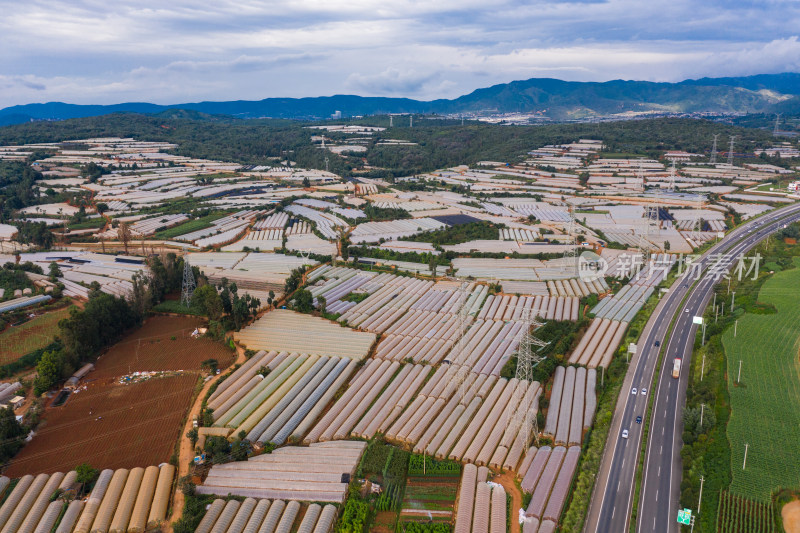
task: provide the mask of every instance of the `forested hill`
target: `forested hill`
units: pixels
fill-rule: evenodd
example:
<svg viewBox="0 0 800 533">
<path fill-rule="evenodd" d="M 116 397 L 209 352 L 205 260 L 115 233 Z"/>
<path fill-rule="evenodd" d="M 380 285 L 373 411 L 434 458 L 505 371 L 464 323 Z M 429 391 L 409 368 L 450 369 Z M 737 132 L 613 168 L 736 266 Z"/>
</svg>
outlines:
<svg viewBox="0 0 800 533">
<path fill-rule="evenodd" d="M 138 102 L 109 105 L 78 105 L 56 102 L 13 106 L 0 110 L 0 126 L 34 120 L 58 120 L 103 115 L 118 112 L 155 113 L 179 109 L 211 115 L 222 115 L 240 118 L 266 118 L 314 119 L 327 118 L 338 109 L 345 117 L 352 116 L 397 113 L 449 114 L 491 112 L 539 112 L 554 120 L 599 116 L 635 111 L 684 112 L 771 112 L 800 93 L 800 73 L 784 73 L 734 78 L 706 78 L 675 83 L 657 83 L 641 81 L 571 82 L 546 78 L 535 78 L 482 88 L 457 98 L 423 101 L 403 98 L 364 97 L 352 95 L 341 95 L 306 98 L 269 98 L 258 101 L 234 101 L 183 103 L 167 106 Z"/>
<path fill-rule="evenodd" d="M 581 138 L 603 139 L 609 152 L 659 157 L 664 150 L 685 150 L 697 153 L 709 153 L 714 134 L 737 136 L 737 150 L 751 153 L 756 147 L 769 146 L 773 142 L 772 133 L 758 129 L 748 129 L 705 120 L 674 118 L 644 120 L 512 127 L 472 122 L 463 125 L 457 120 L 419 119 L 412 128 L 395 126 L 373 136 L 366 145 L 367 152 L 356 157 L 330 157 L 330 171 L 346 176 L 365 164 L 379 168 L 362 175 L 377 177 L 401 176 L 461 164 L 472 164 L 482 160 L 518 162 L 525 158 L 528 151 L 547 144 L 571 142 Z M 325 169 L 325 154 L 311 138 L 315 131 L 304 127 L 310 123 L 286 120 L 194 120 L 178 113 L 179 117 L 116 113 L 112 115 L 74 119 L 56 122 L 35 122 L 0 128 L 0 145 L 50 142 L 97 137 L 131 137 L 142 140 L 172 142 L 178 145 L 175 152 L 181 155 L 230 161 L 246 164 L 270 164 L 288 152 L 299 167 Z M 389 118 L 384 115 L 352 121 L 369 125 L 389 127 Z M 385 138 L 406 140 L 416 144 L 403 145 L 379 144 Z M 331 131 L 328 138 L 333 142 L 345 142 L 346 136 Z"/>
</svg>

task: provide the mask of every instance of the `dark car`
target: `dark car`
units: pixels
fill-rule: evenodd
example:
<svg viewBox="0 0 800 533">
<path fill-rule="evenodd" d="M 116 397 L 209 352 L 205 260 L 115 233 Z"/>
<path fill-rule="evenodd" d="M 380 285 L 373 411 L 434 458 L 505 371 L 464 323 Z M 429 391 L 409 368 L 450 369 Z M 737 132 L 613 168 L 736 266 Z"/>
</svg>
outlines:
<svg viewBox="0 0 800 533">
<path fill-rule="evenodd" d="M 660 341 L 658 340 L 655 341 L 655 346 L 658 347 L 660 346 Z"/>
<path fill-rule="evenodd" d="M 642 418 L 641 416 L 637 416 L 636 421 L 636 423 L 641 424 L 642 422 Z"/>
</svg>

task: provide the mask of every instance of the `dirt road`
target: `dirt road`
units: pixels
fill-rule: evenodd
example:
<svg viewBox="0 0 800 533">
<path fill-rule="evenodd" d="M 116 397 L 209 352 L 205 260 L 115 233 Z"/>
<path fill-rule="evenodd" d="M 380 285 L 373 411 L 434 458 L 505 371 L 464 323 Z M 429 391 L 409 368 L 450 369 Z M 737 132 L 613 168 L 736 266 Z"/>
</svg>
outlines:
<svg viewBox="0 0 800 533">
<path fill-rule="evenodd" d="M 518 512 L 522 505 L 522 495 L 514 480 L 515 473 L 511 472 L 505 472 L 496 476 L 491 480 L 502 485 L 507 493 L 511 495 L 512 498 L 510 522 L 510 533 L 520 533 L 520 526 L 518 518 Z"/>
<path fill-rule="evenodd" d="M 190 440 L 185 436 L 192 428 L 192 422 L 200 413 L 203 399 L 212 385 L 217 380 L 208 380 L 203 387 L 192 407 L 187 418 L 186 424 L 180 436 L 180 443 L 178 457 L 178 479 L 188 474 L 191 460 L 194 456 L 195 452 Z M 170 530 L 173 523 L 181 517 L 184 505 L 184 495 L 180 490 L 176 490 L 173 505 L 173 510 L 169 522 Z M 237 358 L 236 363 L 242 364 L 246 359 L 243 348 L 237 346 Z"/>
</svg>

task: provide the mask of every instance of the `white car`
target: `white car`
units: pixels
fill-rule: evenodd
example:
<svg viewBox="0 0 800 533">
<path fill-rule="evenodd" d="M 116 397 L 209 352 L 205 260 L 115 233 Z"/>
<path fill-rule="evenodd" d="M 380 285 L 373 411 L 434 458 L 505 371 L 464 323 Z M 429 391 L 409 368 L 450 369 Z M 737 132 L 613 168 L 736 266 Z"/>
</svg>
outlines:
<svg viewBox="0 0 800 533">
<path fill-rule="evenodd" d="M 642 388 L 641 391 L 641 395 L 645 396 L 647 392 L 647 389 L 646 388 Z"/>
<path fill-rule="evenodd" d="M 628 431 L 626 428 L 624 431 L 623 429 L 621 436 L 622 438 L 627 439 L 628 437 Z"/>
<path fill-rule="evenodd" d="M 689 313 L 689 309 L 687 308 L 685 308 L 685 313 Z"/>
<path fill-rule="evenodd" d="M 633 388 L 631 392 L 632 395 L 636 395 L 637 393 L 637 388 Z"/>
</svg>

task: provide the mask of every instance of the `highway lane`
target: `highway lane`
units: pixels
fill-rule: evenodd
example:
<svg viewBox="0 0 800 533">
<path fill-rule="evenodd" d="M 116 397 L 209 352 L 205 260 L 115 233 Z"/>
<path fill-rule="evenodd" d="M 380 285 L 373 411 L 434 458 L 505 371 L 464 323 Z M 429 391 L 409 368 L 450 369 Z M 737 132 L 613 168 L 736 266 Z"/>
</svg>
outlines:
<svg viewBox="0 0 800 533">
<path fill-rule="evenodd" d="M 693 288 L 682 313 L 679 309 L 674 331 L 668 342 L 657 390 L 650 428 L 650 436 L 645 459 L 637 525 L 637 533 L 671 531 L 680 531 L 676 521 L 682 474 L 680 455 L 683 428 L 682 413 L 685 401 L 694 342 L 699 325 L 693 324 L 693 317 L 702 315 L 713 296 L 713 289 L 718 280 L 711 272 L 706 272 Z M 725 257 L 714 266 L 715 271 L 728 270 L 735 267 L 739 256 L 747 253 L 773 232 L 779 229 L 786 223 L 800 219 L 800 213 L 793 214 L 787 219 L 778 219 L 779 214 L 767 219 L 762 218 L 757 228 L 751 226 L 746 236 L 725 252 Z M 677 380 L 671 377 L 672 362 L 676 356 L 682 358 L 681 377 Z M 798 211 L 794 205 L 789 211 Z M 730 302 L 726 300 L 723 304 L 728 306 Z"/>
<path fill-rule="evenodd" d="M 682 278 L 675 282 L 654 312 L 641 335 L 636 354 L 626 375 L 617 405 L 584 530 L 588 532 L 623 532 L 628 530 L 633 498 L 635 473 L 643 434 L 641 425 L 635 423 L 635 417 L 645 415 L 648 397 L 640 392 L 642 387 L 648 388 L 652 382 L 659 353 L 664 341 L 673 317 L 680 314 L 683 299 L 691 292 L 688 302 L 696 307 L 701 304 L 691 280 Z M 676 420 L 679 409 L 675 399 L 686 395 L 678 392 L 679 385 L 683 383 L 685 394 L 685 380 L 673 380 L 675 384 L 660 381 L 650 430 L 651 442 L 658 441 L 657 454 L 671 457 L 677 453 L 681 433 L 674 424 L 655 423 L 659 407 L 663 407 L 658 420 Z M 738 254 L 737 243 L 756 228 L 762 234 L 764 225 L 800 209 L 798 205 L 782 208 L 739 227 L 710 249 L 699 261 L 701 271 L 709 266 L 717 254 Z M 663 465 L 654 466 L 648 473 L 658 478 L 658 486 L 650 482 L 645 505 L 665 508 L 665 516 L 671 512 L 670 494 L 679 487 L 680 465 L 677 470 L 678 482 L 672 484 L 674 461 L 667 464 L 668 476 Z M 671 372 L 672 353 L 681 348 L 674 338 L 694 339 L 690 312 L 688 317 L 680 315 L 665 353 L 669 363 L 668 376 Z M 640 524 L 651 519 L 650 510 L 640 507 Z M 619 438 L 623 429 L 629 429 L 629 439 Z M 636 395 L 631 394 L 634 387 L 638 390 Z M 663 443 L 669 443 L 665 451 Z M 655 517 L 657 526 L 659 518 Z"/>
</svg>

